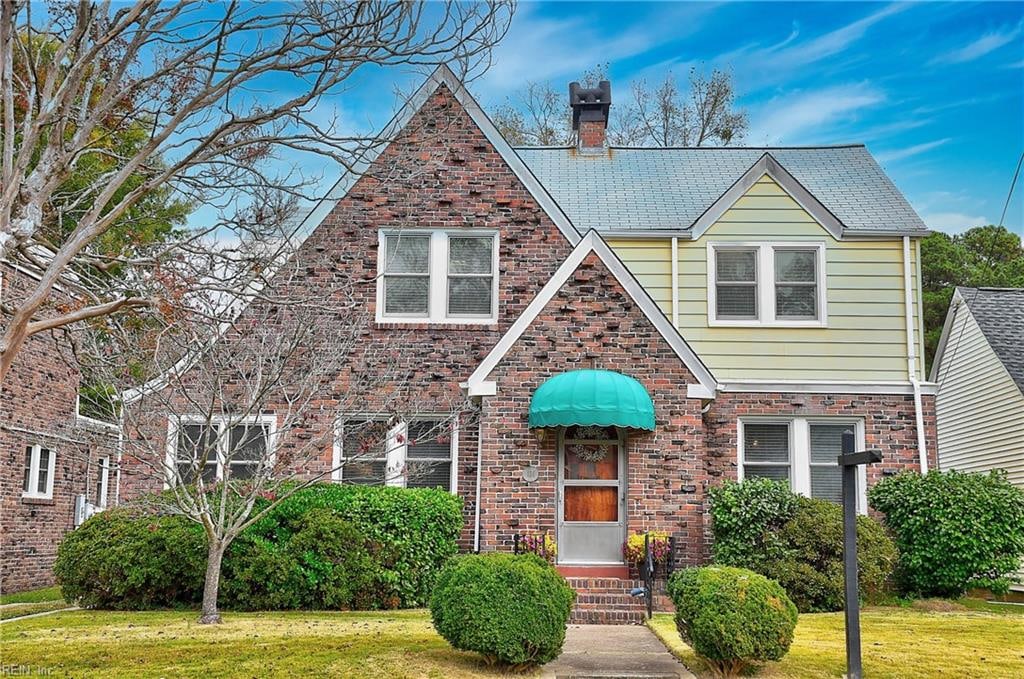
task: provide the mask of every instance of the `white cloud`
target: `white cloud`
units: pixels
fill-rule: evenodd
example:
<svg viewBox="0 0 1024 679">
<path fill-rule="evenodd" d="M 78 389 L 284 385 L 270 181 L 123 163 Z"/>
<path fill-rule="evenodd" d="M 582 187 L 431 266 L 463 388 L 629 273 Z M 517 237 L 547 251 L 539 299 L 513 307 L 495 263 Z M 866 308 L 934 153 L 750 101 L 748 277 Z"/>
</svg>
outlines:
<svg viewBox="0 0 1024 679">
<path fill-rule="evenodd" d="M 956 212 L 923 213 L 921 216 L 926 225 L 931 229 L 953 234 L 962 232 L 974 227 L 991 223 L 991 220 L 984 216 L 973 216 L 968 214 Z"/>
<path fill-rule="evenodd" d="M 880 91 L 864 83 L 839 85 L 807 92 L 797 91 L 773 98 L 761 106 L 753 116 L 748 137 L 750 143 L 780 144 L 802 144 L 811 143 L 811 137 L 835 141 L 828 132 L 837 125 L 849 123 L 859 110 L 875 106 L 885 100 L 885 95 Z"/>
<path fill-rule="evenodd" d="M 1014 41 L 1021 35 L 1024 23 L 1018 23 L 1015 27 L 1005 26 L 998 30 L 988 32 L 966 45 L 936 57 L 930 62 L 934 64 L 953 64 L 970 62 L 986 55 Z"/>
<path fill-rule="evenodd" d="M 950 138 L 944 138 L 892 150 L 879 152 L 876 156 L 877 160 L 881 163 L 891 163 L 924 153 L 947 143 L 952 140 Z"/>
</svg>

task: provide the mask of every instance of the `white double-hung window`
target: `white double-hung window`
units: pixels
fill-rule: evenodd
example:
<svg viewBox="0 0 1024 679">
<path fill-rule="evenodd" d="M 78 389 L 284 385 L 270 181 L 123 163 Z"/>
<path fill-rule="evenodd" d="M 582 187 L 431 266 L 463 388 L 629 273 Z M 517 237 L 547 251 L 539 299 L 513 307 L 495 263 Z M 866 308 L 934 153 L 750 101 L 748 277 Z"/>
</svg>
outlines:
<svg viewBox="0 0 1024 679">
<path fill-rule="evenodd" d="M 51 449 L 37 444 L 25 447 L 23 486 L 22 496 L 27 498 L 48 499 L 52 498 L 55 467 L 55 452 Z"/>
<path fill-rule="evenodd" d="M 710 326 L 774 326 L 823 327 L 828 323 L 825 287 L 824 243 L 775 242 L 770 243 L 709 243 L 707 255 L 708 277 L 708 321 Z"/>
<path fill-rule="evenodd" d="M 397 422 L 371 417 L 352 417 L 339 423 L 334 452 L 333 480 L 351 484 L 384 485 L 412 488 L 439 488 L 454 492 L 457 478 L 456 458 L 458 445 L 458 431 L 449 418 L 442 417 L 417 419 L 406 422 Z"/>
<path fill-rule="evenodd" d="M 167 466 L 168 486 L 179 479 L 185 483 L 193 483 L 199 476 L 207 484 L 222 480 L 239 480 L 253 477 L 261 467 L 266 468 L 273 465 L 273 438 L 276 419 L 272 414 L 240 418 L 222 417 L 207 419 L 172 419 L 169 424 Z"/>
<path fill-rule="evenodd" d="M 464 230 L 457 231 L 385 230 L 380 232 L 379 269 L 377 296 L 377 322 L 490 323 L 497 321 L 497 233 L 492 231 Z"/>
<path fill-rule="evenodd" d="M 854 448 L 858 451 L 864 447 L 864 421 L 838 418 L 769 418 L 753 417 L 741 419 L 738 424 L 738 476 L 740 480 L 759 477 L 788 482 L 793 491 L 811 497 L 838 502 L 842 500 L 841 470 L 836 459 L 842 452 L 843 436 L 852 436 Z M 865 486 L 866 480 L 865 468 L 858 467 L 858 512 L 866 512 Z"/>
</svg>

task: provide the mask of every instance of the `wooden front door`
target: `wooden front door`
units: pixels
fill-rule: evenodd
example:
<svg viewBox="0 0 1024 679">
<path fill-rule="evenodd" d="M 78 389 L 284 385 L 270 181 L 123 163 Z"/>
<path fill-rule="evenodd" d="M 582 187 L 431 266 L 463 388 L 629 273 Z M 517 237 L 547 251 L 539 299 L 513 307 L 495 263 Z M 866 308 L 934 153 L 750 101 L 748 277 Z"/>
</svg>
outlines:
<svg viewBox="0 0 1024 679">
<path fill-rule="evenodd" d="M 622 436 L 612 427 L 571 427 L 560 434 L 558 450 L 558 517 L 557 534 L 559 563 L 622 563 L 622 545 L 625 534 L 625 456 Z"/>
</svg>

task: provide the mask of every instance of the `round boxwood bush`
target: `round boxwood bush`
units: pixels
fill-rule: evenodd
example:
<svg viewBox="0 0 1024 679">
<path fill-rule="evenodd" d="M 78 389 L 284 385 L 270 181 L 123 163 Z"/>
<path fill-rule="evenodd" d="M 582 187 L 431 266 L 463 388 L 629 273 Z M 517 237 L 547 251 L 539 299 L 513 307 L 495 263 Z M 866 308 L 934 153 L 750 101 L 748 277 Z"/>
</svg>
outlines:
<svg viewBox="0 0 1024 679">
<path fill-rule="evenodd" d="M 956 597 L 972 587 L 986 587 L 998 593 L 1006 592 L 1011 581 L 1009 576 L 1019 568 L 1024 554 L 1024 489 L 1015 487 L 1008 481 L 1004 472 L 972 473 L 932 471 L 923 476 L 913 472 L 904 472 L 883 480 L 868 492 L 871 506 L 885 515 L 885 523 L 895 536 L 900 552 L 898 578 L 904 590 L 910 595 Z"/>
<path fill-rule="evenodd" d="M 515 555 L 503 553 L 480 554 L 456 557 L 443 569 L 437 580 L 430 607 L 435 629 L 455 648 L 482 654 L 490 665 L 496 662 L 519 667 L 545 663 L 559 656 L 576 593 L 554 567 L 533 554 Z"/>
<path fill-rule="evenodd" d="M 715 561 L 720 564 L 751 569 L 779 582 L 801 612 L 841 611 L 844 605 L 843 554 L 843 523 L 841 506 L 829 501 L 804 497 L 792 493 L 787 484 L 763 479 L 751 479 L 741 483 L 729 482 L 710 491 Z M 898 557 L 896 545 L 881 524 L 873 517 L 859 516 L 857 522 L 858 558 L 860 593 L 866 601 L 879 601 L 888 592 Z"/>
<path fill-rule="evenodd" d="M 757 573 L 746 569 L 718 566 L 687 569 L 674 573 L 668 584 L 668 592 L 676 608 L 675 621 L 682 638 L 717 673 L 724 676 L 736 676 L 758 662 L 782 659 L 792 642 L 798 615 L 796 607 L 779 584 Z"/>
<path fill-rule="evenodd" d="M 201 527 L 180 516 L 157 516 L 127 509 L 110 509 L 92 517 L 66 536 L 58 548 L 54 572 L 64 598 L 82 606 L 126 610 L 193 605 L 201 600 L 206 558 L 206 539 Z"/>
</svg>

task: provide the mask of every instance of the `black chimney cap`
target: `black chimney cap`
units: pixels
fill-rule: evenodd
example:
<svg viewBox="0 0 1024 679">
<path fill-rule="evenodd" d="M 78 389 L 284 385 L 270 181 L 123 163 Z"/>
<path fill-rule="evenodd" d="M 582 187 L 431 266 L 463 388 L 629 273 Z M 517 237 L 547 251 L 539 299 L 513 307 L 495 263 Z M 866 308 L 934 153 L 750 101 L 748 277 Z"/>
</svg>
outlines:
<svg viewBox="0 0 1024 679">
<path fill-rule="evenodd" d="M 580 121 L 598 121 L 607 123 L 611 98 L 611 86 L 609 81 L 601 80 L 596 88 L 582 88 L 578 82 L 573 82 L 569 84 L 570 105 L 572 109 L 572 130 L 578 130 Z"/>
</svg>

